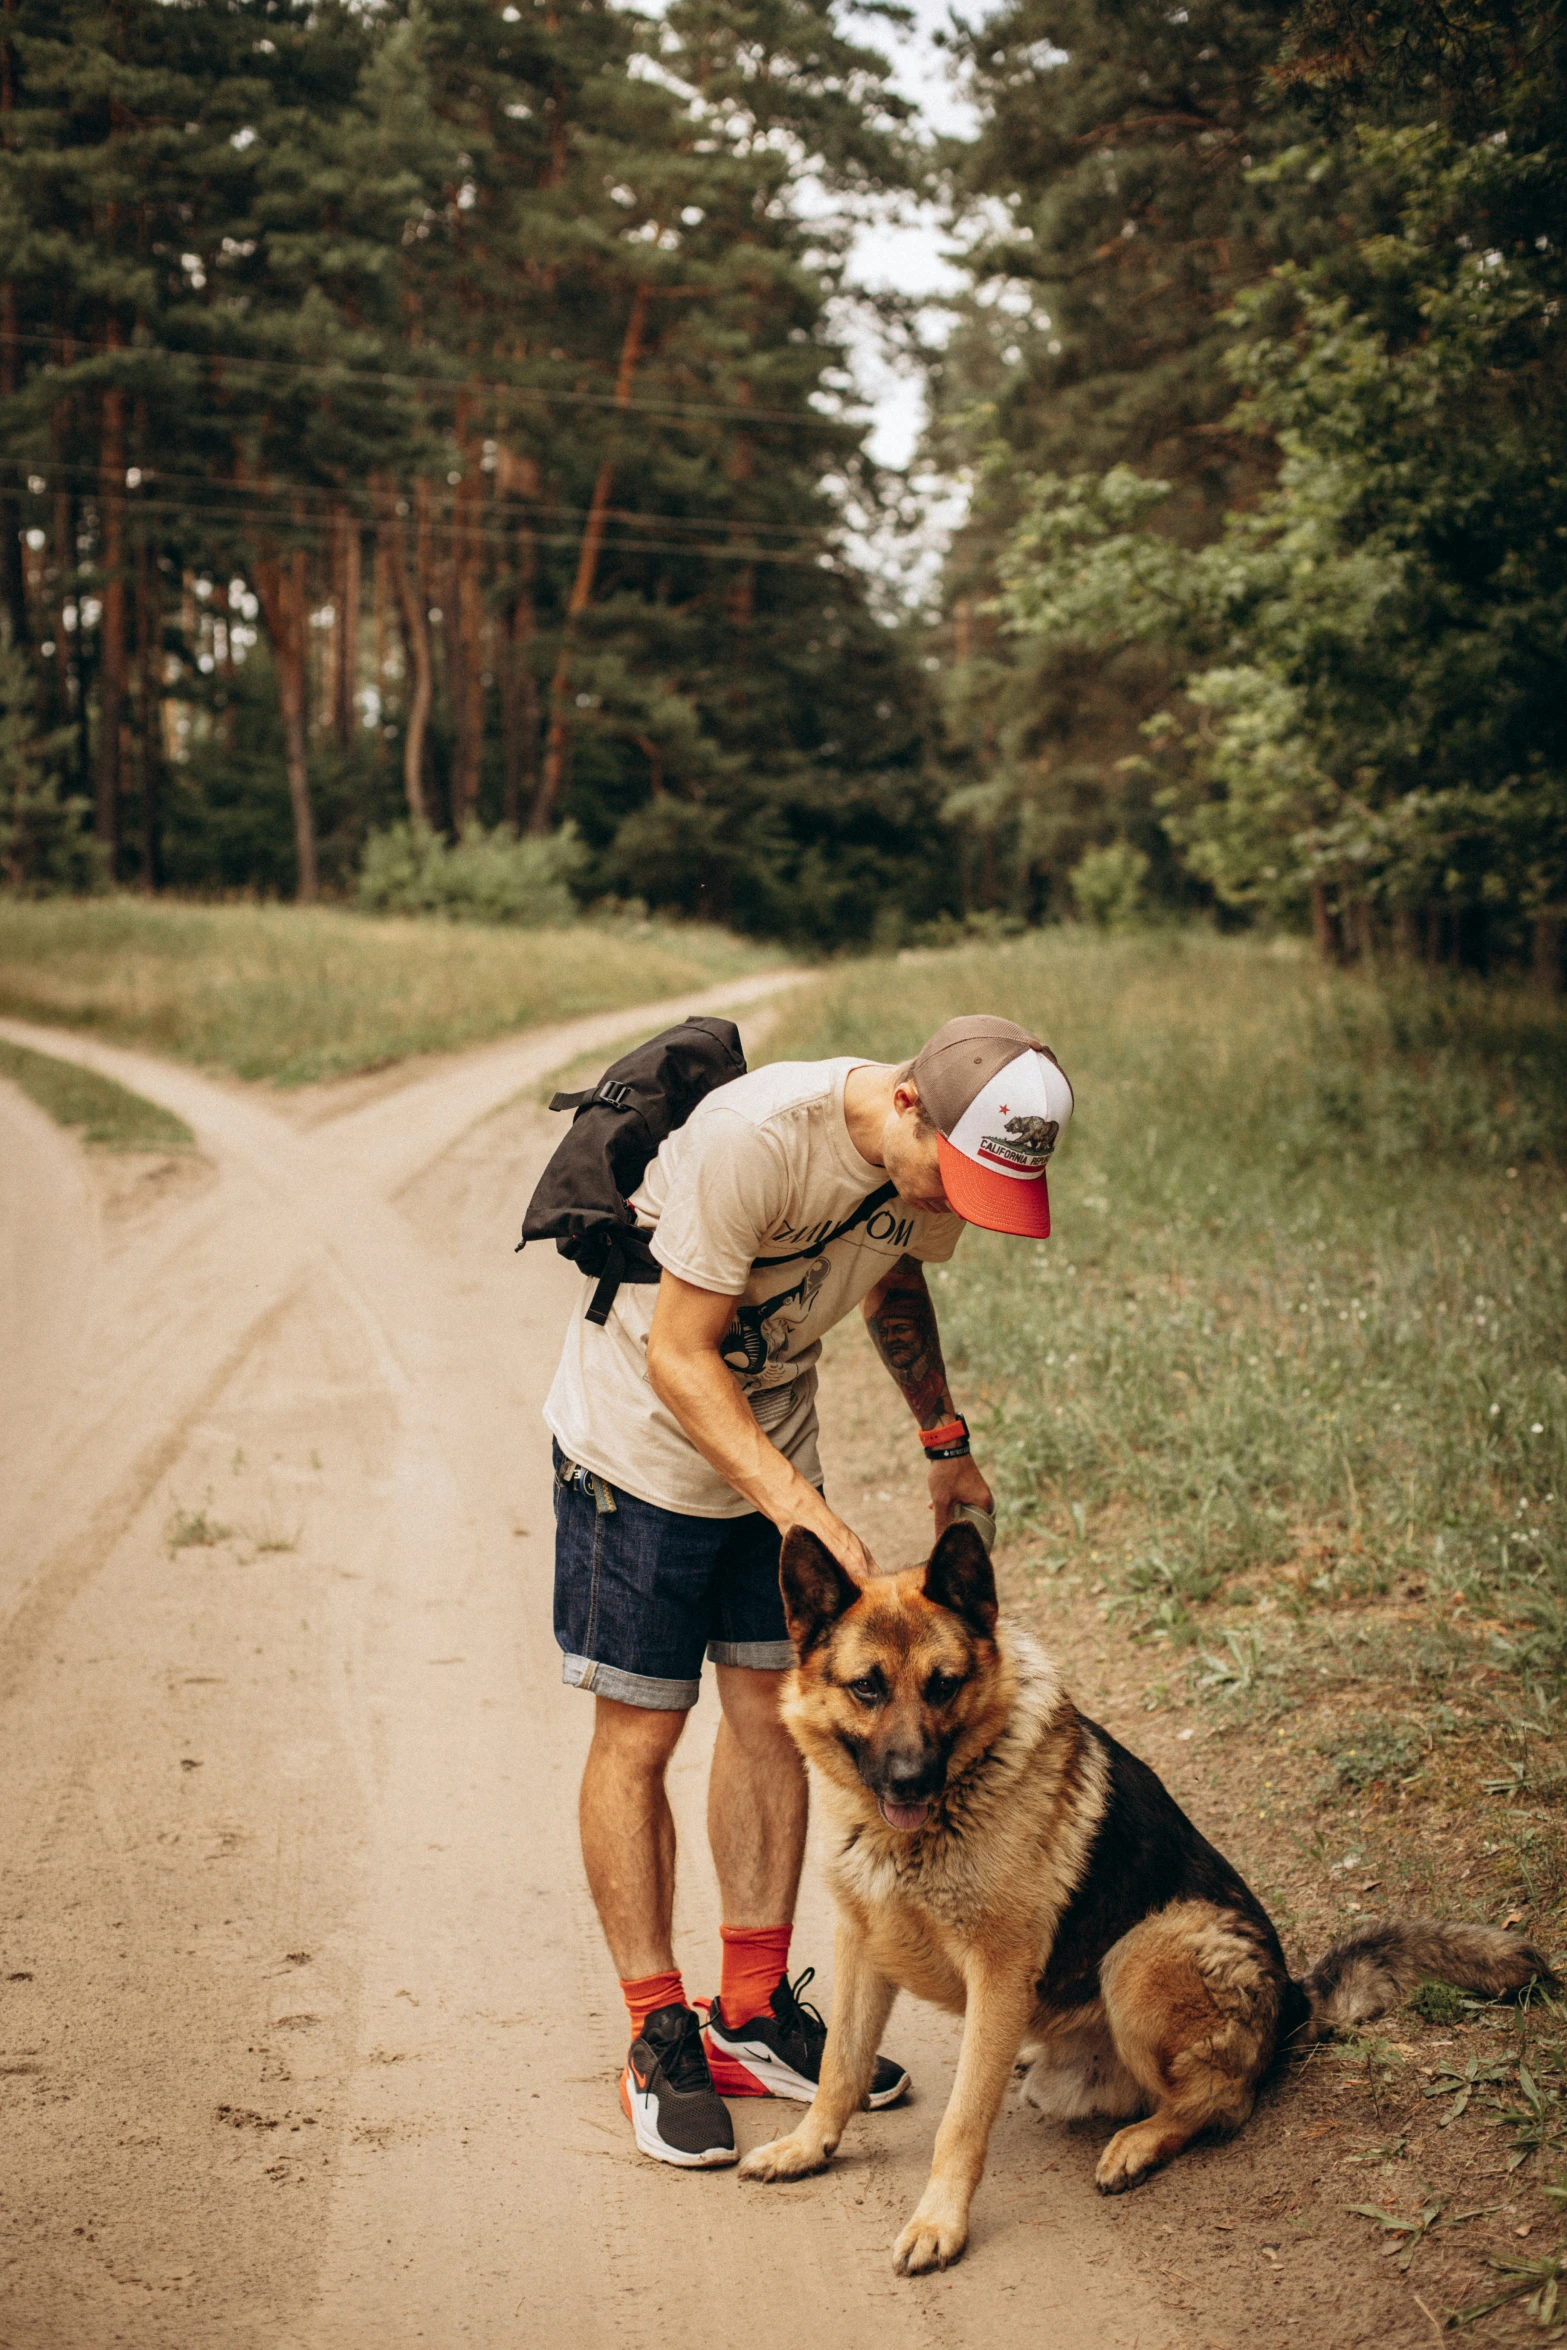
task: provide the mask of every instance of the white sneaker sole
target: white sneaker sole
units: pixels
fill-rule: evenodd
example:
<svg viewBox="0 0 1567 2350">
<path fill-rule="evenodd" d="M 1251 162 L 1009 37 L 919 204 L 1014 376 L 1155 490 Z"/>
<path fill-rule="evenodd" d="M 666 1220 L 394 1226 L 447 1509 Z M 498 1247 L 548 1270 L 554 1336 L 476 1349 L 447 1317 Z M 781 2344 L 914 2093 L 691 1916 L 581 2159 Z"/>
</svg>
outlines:
<svg viewBox="0 0 1567 2350">
<path fill-rule="evenodd" d="M 670 2147 L 659 2135 L 657 2123 L 657 2102 L 652 2094 L 623 2082 L 623 2102 L 629 2112 L 637 2145 L 641 2152 L 652 2158 L 677 2167 L 704 2168 L 732 2165 L 738 2160 L 738 2150 L 733 2146 L 717 2146 L 693 2153 Z"/>
<path fill-rule="evenodd" d="M 764 2043 L 728 2037 L 709 2025 L 706 2034 L 710 2051 L 741 2065 L 764 2093 L 804 2104 L 812 2103 L 818 2085 L 789 2066 Z M 879 2110 L 901 2099 L 911 2084 L 905 2072 L 891 2088 L 872 2095 L 867 2101 L 870 2110 Z M 722 2081 L 716 2081 L 720 2094 L 724 2093 Z"/>
</svg>

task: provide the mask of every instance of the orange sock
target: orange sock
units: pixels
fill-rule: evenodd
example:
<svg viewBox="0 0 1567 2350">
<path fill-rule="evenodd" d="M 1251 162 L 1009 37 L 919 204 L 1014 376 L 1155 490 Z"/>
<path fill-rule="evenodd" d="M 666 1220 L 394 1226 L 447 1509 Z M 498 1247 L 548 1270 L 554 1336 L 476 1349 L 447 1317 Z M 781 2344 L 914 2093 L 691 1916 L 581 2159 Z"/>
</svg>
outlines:
<svg viewBox="0 0 1567 2350">
<path fill-rule="evenodd" d="M 687 2004 L 680 1971 L 676 1967 L 640 1978 L 621 1979 L 620 1986 L 629 2014 L 633 2041 L 640 2037 L 647 2017 L 658 2009 L 673 2004 Z"/>
<path fill-rule="evenodd" d="M 720 2001 L 724 2023 L 731 2028 L 743 2025 L 769 2006 L 772 1992 L 786 1971 L 793 1925 L 787 1924 L 757 1928 L 721 1926 L 722 1955 Z"/>
</svg>

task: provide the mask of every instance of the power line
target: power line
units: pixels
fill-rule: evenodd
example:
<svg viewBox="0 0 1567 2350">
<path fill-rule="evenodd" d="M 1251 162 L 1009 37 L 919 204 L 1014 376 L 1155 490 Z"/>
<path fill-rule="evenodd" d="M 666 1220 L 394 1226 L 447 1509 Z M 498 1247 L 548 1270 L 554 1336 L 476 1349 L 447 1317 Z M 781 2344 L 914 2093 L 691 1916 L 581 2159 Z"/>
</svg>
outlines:
<svg viewBox="0 0 1567 2350">
<path fill-rule="evenodd" d="M 840 567 L 826 549 L 821 557 L 763 547 L 652 539 L 606 539 L 604 554 L 664 554 L 734 562 L 835 571 Z M 323 543 L 332 529 L 330 517 L 299 517 L 291 508 L 193 508 L 178 501 L 143 500 L 137 495 L 139 510 L 199 520 L 274 524 L 280 536 L 307 536 Z M 507 543 L 494 526 L 432 523 L 426 527 L 437 541 L 452 544 L 484 544 Z M 580 533 L 532 533 L 536 545 L 578 548 Z"/>
<path fill-rule="evenodd" d="M 727 516 L 683 515 L 662 511 L 609 508 L 608 519 L 624 523 L 719 529 L 743 528 L 753 533 L 804 540 L 820 538 L 831 525 L 798 525 Z M 30 478 L 44 473 L 59 477 L 101 499 L 105 490 L 101 466 L 0 456 L 0 468 Z M 388 517 L 355 513 L 348 495 L 315 483 L 287 491 L 289 498 L 326 508 L 325 521 L 346 513 L 362 527 L 376 527 Z M 563 506 L 548 500 L 521 498 L 497 485 L 492 496 L 506 514 L 541 514 L 564 521 L 585 521 L 589 510 Z M 138 469 L 140 481 L 123 486 L 128 503 L 141 508 L 152 503 L 143 495 L 147 485 L 211 487 L 212 476 L 182 475 L 154 467 Z M 424 527 L 497 532 L 499 523 L 444 526 L 428 522 Z M 277 484 L 271 484 L 266 493 L 257 488 L 256 497 L 272 496 L 271 514 L 288 511 L 277 502 Z M 249 496 L 249 486 L 241 482 L 224 482 L 226 495 Z M 408 519 L 412 501 L 405 495 L 396 520 Z M 453 484 L 438 485 L 448 505 Z M 47 486 L 31 495 L 45 497 L 50 494 Z M 314 519 L 307 514 L 299 515 L 301 523 Z"/>
<path fill-rule="evenodd" d="M 212 350 L 188 350 L 132 344 L 109 351 L 89 351 L 58 361 L 62 370 L 80 366 L 102 367 L 104 361 L 124 363 L 142 359 L 175 359 L 242 369 L 288 378 L 325 380 L 338 384 L 396 390 L 438 390 L 454 395 L 472 391 L 491 392 L 558 406 L 592 407 L 620 413 L 643 414 L 672 420 L 720 418 L 742 423 L 804 425 L 836 432 L 861 430 L 849 418 L 829 416 L 812 409 L 763 408 L 743 403 L 728 404 L 679 401 L 620 400 L 615 394 L 557 390 L 493 378 L 466 376 L 428 376 L 271 359 Z M 8 338 L 13 342 L 58 350 L 61 337 L 20 331 Z"/>
</svg>

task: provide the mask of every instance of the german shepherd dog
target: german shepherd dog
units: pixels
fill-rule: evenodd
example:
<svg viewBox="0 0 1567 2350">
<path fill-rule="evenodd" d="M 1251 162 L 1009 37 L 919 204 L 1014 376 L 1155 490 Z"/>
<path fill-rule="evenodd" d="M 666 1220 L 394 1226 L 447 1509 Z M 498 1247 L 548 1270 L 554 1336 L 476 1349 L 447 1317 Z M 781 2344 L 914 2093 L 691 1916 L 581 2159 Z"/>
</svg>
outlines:
<svg viewBox="0 0 1567 2350">
<path fill-rule="evenodd" d="M 782 1710 L 824 1794 L 837 1927 L 832 2015 L 818 2093 L 794 2132 L 749 2154 L 741 2178 L 777 2181 L 823 2168 L 868 2089 L 881 2036 L 899 1987 L 965 2016 L 961 2052 L 927 2187 L 893 2254 L 902 2275 L 944 2267 L 962 2253 L 991 2128 L 1020 2051 L 1032 2054 L 1023 2095 L 1050 2119 L 1101 2114 L 1122 2122 L 1098 2160 L 1096 2183 L 1105 2194 L 1128 2189 L 1204 2131 L 1239 2129 L 1278 2050 L 1378 2016 L 1427 1974 L 1490 1996 L 1551 1976 L 1546 1958 L 1520 1936 L 1480 1926 L 1404 1920 L 1370 1926 L 1334 1946 L 1303 1982 L 1291 1979 L 1275 1927 L 1242 1877 L 1195 1829 L 1151 1770 L 1076 1709 L 1038 1646 L 1000 1623 L 990 1559 L 972 1526 L 949 1527 L 924 1566 L 857 1584 L 811 1533 L 795 1528 L 782 1546 L 781 1581 L 796 1663 Z"/>
</svg>

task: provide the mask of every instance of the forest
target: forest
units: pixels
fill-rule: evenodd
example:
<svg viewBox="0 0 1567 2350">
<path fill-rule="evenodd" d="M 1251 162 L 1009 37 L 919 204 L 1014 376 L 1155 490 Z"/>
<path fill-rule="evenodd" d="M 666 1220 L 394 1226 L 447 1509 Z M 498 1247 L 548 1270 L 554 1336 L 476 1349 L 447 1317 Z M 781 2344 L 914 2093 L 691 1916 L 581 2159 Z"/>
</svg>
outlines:
<svg viewBox="0 0 1567 2350">
<path fill-rule="evenodd" d="M 524 919 L 625 901 L 815 948 L 898 944 L 1069 917 L 1116 927 L 1185 915 L 1306 928 L 1334 961 L 1387 951 L 1560 985 L 1567 916 L 1567 288 L 1567 21 L 1557 0 L 1009 1 L 952 12 L 944 52 L 974 134 L 935 137 L 895 85 L 895 0 L 672 0 L 658 12 L 578 0 L 4 0 L 0 56 L 0 886 L 25 894 L 95 887 L 450 905 Z M 939 314 L 892 297 L 857 306 L 928 383 L 926 443 L 906 473 L 873 463 L 848 347 L 848 255 L 859 223 L 915 203 L 932 208 L 964 284 Z M 933 473 L 966 489 L 966 509 L 929 591 L 901 594 L 895 550 Z"/>
</svg>

